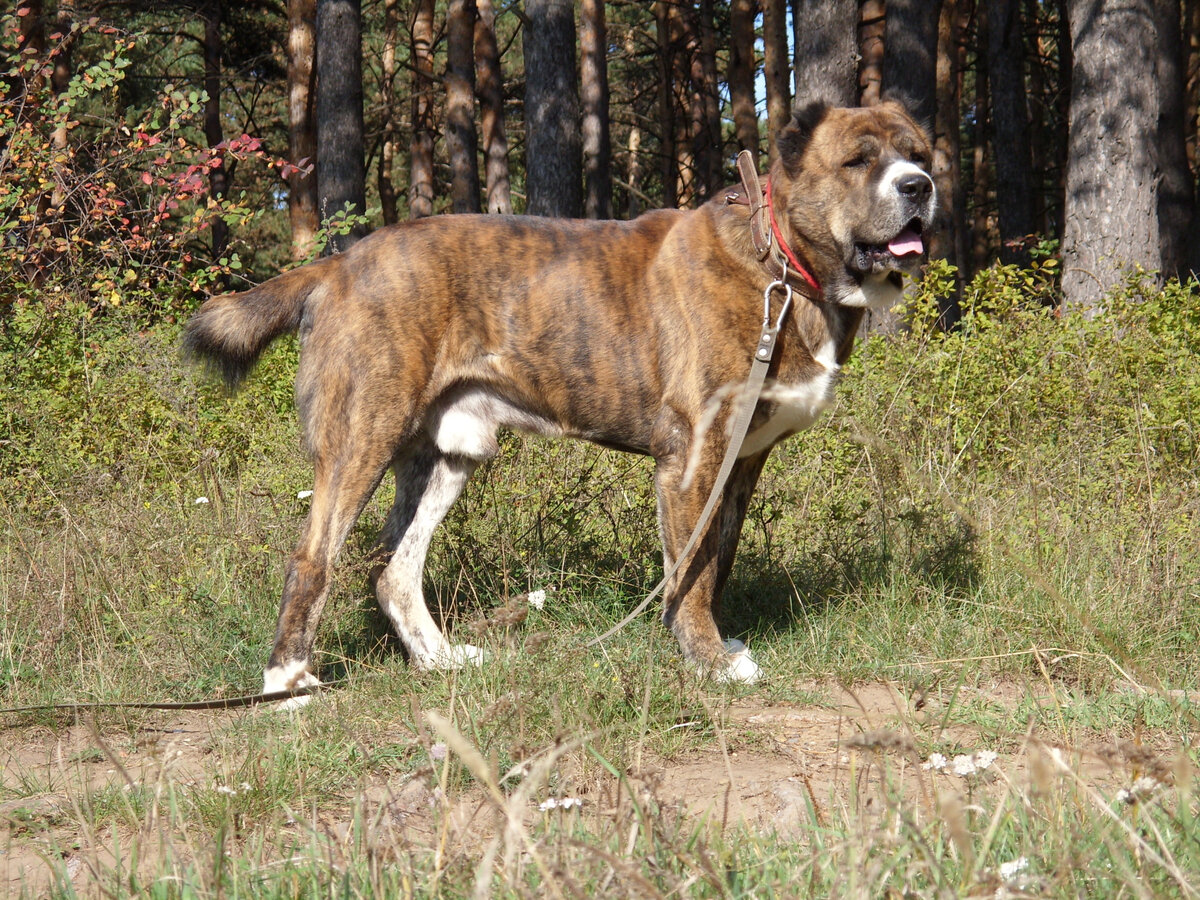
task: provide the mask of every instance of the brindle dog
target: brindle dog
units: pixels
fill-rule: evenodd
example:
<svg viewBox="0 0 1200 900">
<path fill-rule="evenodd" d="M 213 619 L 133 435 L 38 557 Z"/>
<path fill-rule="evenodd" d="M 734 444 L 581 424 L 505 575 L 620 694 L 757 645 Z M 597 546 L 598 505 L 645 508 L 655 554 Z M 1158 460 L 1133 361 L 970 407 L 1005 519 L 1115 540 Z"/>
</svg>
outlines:
<svg viewBox="0 0 1200 900">
<path fill-rule="evenodd" d="M 935 206 L 928 137 L 901 106 L 889 102 L 869 109 L 800 108 L 778 136 L 779 158 L 769 173 L 764 221 L 773 220 L 776 248 L 764 255 L 750 224 L 759 211 L 727 192 L 693 211 L 656 210 L 629 222 L 467 215 L 427 218 L 379 230 L 342 253 L 281 275 L 251 290 L 208 300 L 186 327 L 185 348 L 219 367 L 230 384 L 241 382 L 264 347 L 279 334 L 298 330 L 302 350 L 296 386 L 297 405 L 315 469 L 311 510 L 287 570 L 274 645 L 265 673 L 265 691 L 318 684 L 309 669 L 317 624 L 327 596 L 331 567 L 350 529 L 389 466 L 396 475 L 396 497 L 381 539 L 387 562 L 375 583 L 378 598 L 417 667 L 456 666 L 482 658 L 477 647 L 449 644 L 422 597 L 422 571 L 431 536 L 479 464 L 497 453 L 497 431 L 504 426 L 545 435 L 575 437 L 653 457 L 660 527 L 667 566 L 684 547 L 713 485 L 728 439 L 719 421 L 729 416 L 731 391 L 746 379 L 761 325 L 764 290 L 782 274 L 803 290 L 806 280 L 779 268 L 783 250 L 808 270 L 820 289 L 797 297 L 779 335 L 769 377 L 735 468 L 702 538 L 665 590 L 663 617 L 693 665 L 715 677 L 752 681 L 760 671 L 743 649 L 733 653 L 723 643 L 713 615 L 732 564 L 748 502 L 771 447 L 814 421 L 830 401 L 838 368 L 847 360 L 865 308 L 893 305 L 900 297 L 900 272 L 918 266 Z"/>
</svg>

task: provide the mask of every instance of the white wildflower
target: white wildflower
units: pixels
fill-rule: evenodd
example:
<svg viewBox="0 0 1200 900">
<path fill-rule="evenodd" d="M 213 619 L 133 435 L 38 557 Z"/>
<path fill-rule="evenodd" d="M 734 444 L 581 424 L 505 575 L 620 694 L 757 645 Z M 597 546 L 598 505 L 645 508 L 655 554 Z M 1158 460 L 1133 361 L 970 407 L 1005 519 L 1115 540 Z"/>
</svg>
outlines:
<svg viewBox="0 0 1200 900">
<path fill-rule="evenodd" d="M 978 769 L 983 770 L 987 769 L 995 762 L 998 757 L 996 752 L 988 750 L 977 751 L 974 758 Z"/>
<path fill-rule="evenodd" d="M 313 494 L 313 490 L 302 490 L 296 493 L 296 498 L 300 500 L 310 499 Z"/>
<path fill-rule="evenodd" d="M 947 768 L 948 760 L 943 754 L 935 752 L 931 754 L 928 760 L 921 766 L 925 770 L 943 771 Z"/>
<path fill-rule="evenodd" d="M 997 757 L 996 753 L 992 751 L 980 751 L 974 754 L 962 754 L 955 757 L 951 762 L 951 770 L 955 774 L 965 778 L 978 773 L 990 767 Z"/>
<path fill-rule="evenodd" d="M 582 800 L 578 798 L 569 797 L 565 798 L 550 798 L 539 804 L 539 810 L 545 812 L 555 809 L 568 809 L 582 806 Z"/>
<path fill-rule="evenodd" d="M 214 789 L 217 793 L 232 797 L 237 795 L 238 791 L 227 785 L 219 785 Z"/>
<path fill-rule="evenodd" d="M 998 869 L 999 874 L 1002 879 L 1007 882 L 1012 882 L 1023 872 L 1029 868 L 1029 860 L 1023 856 L 1000 865 Z"/>
<path fill-rule="evenodd" d="M 527 599 L 530 607 L 541 611 L 544 607 L 547 595 L 545 590 L 541 589 L 529 592 Z"/>
<path fill-rule="evenodd" d="M 202 505 L 207 504 L 211 501 L 205 496 L 200 496 L 194 499 L 194 505 Z"/>
<path fill-rule="evenodd" d="M 1157 791 L 1161 783 L 1155 778 L 1148 776 L 1141 776 L 1128 788 L 1123 788 L 1117 792 L 1116 798 L 1120 803 L 1131 804 L 1148 799 Z"/>
<path fill-rule="evenodd" d="M 441 742 L 436 742 L 430 748 L 430 755 L 433 760 L 438 761 L 445 759 L 447 752 L 447 747 L 445 743 Z"/>
</svg>

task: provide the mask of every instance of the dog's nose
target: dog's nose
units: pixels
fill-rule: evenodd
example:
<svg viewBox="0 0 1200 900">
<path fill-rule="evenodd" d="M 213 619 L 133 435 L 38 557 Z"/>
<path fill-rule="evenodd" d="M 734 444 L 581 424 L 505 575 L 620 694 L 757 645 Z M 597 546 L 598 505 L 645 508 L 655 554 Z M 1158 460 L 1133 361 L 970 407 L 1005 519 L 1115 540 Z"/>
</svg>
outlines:
<svg viewBox="0 0 1200 900">
<path fill-rule="evenodd" d="M 929 176 L 922 172 L 913 171 L 905 174 L 898 178 L 895 185 L 898 192 L 907 199 L 920 202 L 926 200 L 932 194 L 933 184 Z"/>
</svg>

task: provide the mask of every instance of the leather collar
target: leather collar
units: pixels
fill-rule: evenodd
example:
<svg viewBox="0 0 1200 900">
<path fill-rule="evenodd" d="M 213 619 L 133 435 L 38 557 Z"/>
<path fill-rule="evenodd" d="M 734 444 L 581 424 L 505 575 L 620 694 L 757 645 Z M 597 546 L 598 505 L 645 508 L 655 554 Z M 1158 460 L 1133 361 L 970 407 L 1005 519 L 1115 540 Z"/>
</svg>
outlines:
<svg viewBox="0 0 1200 900">
<path fill-rule="evenodd" d="M 784 280 L 796 291 L 813 300 L 824 300 L 819 282 L 784 239 L 774 214 L 769 181 L 764 193 L 751 153 L 744 150 L 738 156 L 738 168 L 742 183 L 741 188 L 728 190 L 725 195 L 726 204 L 747 205 L 750 210 L 751 239 L 760 262 L 773 280 Z"/>
</svg>

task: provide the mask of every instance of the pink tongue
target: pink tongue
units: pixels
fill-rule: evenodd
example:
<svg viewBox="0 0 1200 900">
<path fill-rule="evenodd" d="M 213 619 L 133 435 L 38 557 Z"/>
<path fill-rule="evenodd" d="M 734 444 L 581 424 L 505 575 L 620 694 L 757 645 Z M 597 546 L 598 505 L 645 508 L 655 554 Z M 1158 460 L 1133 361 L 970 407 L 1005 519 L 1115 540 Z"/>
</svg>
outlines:
<svg viewBox="0 0 1200 900">
<path fill-rule="evenodd" d="M 920 235 L 912 229 L 905 229 L 891 241 L 887 245 L 888 250 L 895 256 L 900 257 L 911 254 L 921 254 L 925 249 Z"/>
</svg>

